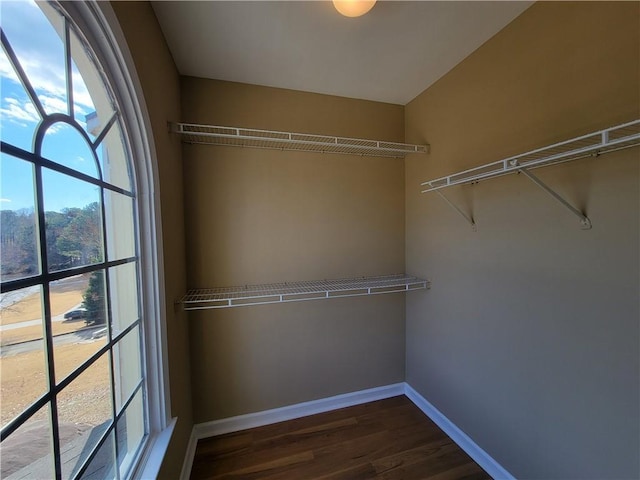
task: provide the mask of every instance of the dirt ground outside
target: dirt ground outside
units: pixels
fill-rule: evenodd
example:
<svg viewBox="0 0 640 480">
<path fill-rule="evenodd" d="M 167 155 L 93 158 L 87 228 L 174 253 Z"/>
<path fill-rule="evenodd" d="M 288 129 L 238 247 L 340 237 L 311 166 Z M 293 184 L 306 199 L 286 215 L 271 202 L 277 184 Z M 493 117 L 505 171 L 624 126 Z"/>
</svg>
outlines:
<svg viewBox="0 0 640 480">
<path fill-rule="evenodd" d="M 51 311 L 53 317 L 63 314 L 82 302 L 82 296 L 88 285 L 88 275 L 83 275 L 63 281 L 51 283 L 50 290 Z M 0 312 L 0 325 L 5 325 L 38 319 L 41 319 L 43 315 L 42 308 L 42 300 L 40 292 L 37 290 L 23 298 L 17 303 L 2 308 Z"/>
<path fill-rule="evenodd" d="M 109 353 L 102 355 L 91 367 L 65 388 L 58 398 L 59 441 L 64 452 L 81 451 L 84 443 L 90 441 L 88 436 L 92 430 L 112 418 L 112 408 L 109 371 Z M 0 477 L 11 477 L 14 472 L 21 478 L 25 471 L 29 478 L 49 478 L 51 471 L 51 443 L 50 412 L 48 407 L 44 407 L 0 445 L 1 468 Z M 2 378 L 2 386 L 0 394 L 0 413 L 3 427 L 46 391 L 46 379 L 44 372 L 44 355 L 42 351 L 33 351 L 0 358 L 0 374 Z M 56 358 L 70 369 L 84 361 L 105 343 L 99 340 L 56 347 Z M 72 465 L 77 460 L 71 460 Z"/>
<path fill-rule="evenodd" d="M 101 424 L 112 417 L 110 368 L 108 351 L 59 394 L 57 400 L 59 423 L 77 433 Z M 3 427 L 32 404 L 47 391 L 46 359 L 41 342 L 23 352 L 13 354 L 0 350 L 0 419 Z M 43 338 L 42 313 L 42 296 L 36 288 L 29 292 L 24 292 L 17 302 L 4 306 L 0 311 L 0 326 L 7 327 L 0 332 L 0 344 L 4 347 Z M 105 344 L 106 338 L 91 339 L 89 334 L 85 338 L 54 346 L 54 366 L 58 382 L 85 361 Z M 61 315 L 80 304 L 88 283 L 88 275 L 84 275 L 51 284 L 50 296 L 52 316 L 61 320 Z M 42 436 L 47 437 L 49 418 L 49 409 L 44 407 L 32 417 L 25 426 L 20 428 L 8 439 L 9 443 L 22 442 L 20 430 L 33 431 L 33 425 L 42 425 Z M 84 320 L 71 321 L 52 321 L 52 328 L 54 336 L 80 331 L 86 327 Z M 25 326 L 16 326 L 20 322 L 25 322 Z"/>
<path fill-rule="evenodd" d="M 108 362 L 108 354 L 104 354 L 97 362 L 66 388 L 58 400 L 58 413 L 61 421 L 73 423 L 98 425 L 111 415 L 110 384 Z M 44 369 L 45 364 L 44 353 L 40 350 L 0 358 L 0 373 L 2 377 L 0 393 L 0 418 L 3 426 L 26 408 L 44 393 L 47 387 Z M 104 345 L 104 339 L 81 343 L 55 347 L 56 358 L 64 365 L 68 365 L 67 372 L 79 365 Z M 45 417 L 49 413 L 43 411 L 36 414 Z"/>
<path fill-rule="evenodd" d="M 36 325 L 4 331 L 0 333 L 0 346 L 11 345 L 18 343 L 41 339 L 43 338 L 43 325 Z M 52 323 L 52 330 L 54 336 L 77 331 L 85 327 L 84 320 L 68 322 L 56 322 Z"/>
</svg>

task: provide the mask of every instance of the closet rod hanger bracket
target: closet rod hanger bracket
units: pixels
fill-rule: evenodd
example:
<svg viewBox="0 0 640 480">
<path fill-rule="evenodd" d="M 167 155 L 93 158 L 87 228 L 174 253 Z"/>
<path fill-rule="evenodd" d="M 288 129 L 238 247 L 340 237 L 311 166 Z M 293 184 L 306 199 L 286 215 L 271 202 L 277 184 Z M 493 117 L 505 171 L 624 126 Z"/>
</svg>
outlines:
<svg viewBox="0 0 640 480">
<path fill-rule="evenodd" d="M 518 171 L 528 178 L 536 185 L 548 194 L 566 208 L 572 213 L 579 218 L 582 230 L 588 230 L 592 228 L 591 220 L 582 212 L 576 208 L 554 190 L 547 185 L 536 176 L 525 168 L 518 169 Z"/>
<path fill-rule="evenodd" d="M 591 221 L 584 213 L 577 209 L 556 192 L 531 173 L 531 169 L 548 166 L 590 157 L 597 158 L 606 153 L 610 153 L 640 146 L 640 118 L 626 123 L 577 137 L 511 157 L 472 168 L 442 177 L 423 182 L 421 193 L 436 192 L 456 185 L 471 184 L 512 173 L 522 173 L 579 218 L 583 229 L 587 230 L 592 228 Z M 439 195 L 471 224 L 475 226 L 474 220 L 443 196 Z"/>
<path fill-rule="evenodd" d="M 436 193 L 450 206 L 468 222 L 471 226 L 473 231 L 477 231 L 477 226 L 472 216 L 467 214 L 450 200 L 439 190 L 435 190 Z"/>
</svg>

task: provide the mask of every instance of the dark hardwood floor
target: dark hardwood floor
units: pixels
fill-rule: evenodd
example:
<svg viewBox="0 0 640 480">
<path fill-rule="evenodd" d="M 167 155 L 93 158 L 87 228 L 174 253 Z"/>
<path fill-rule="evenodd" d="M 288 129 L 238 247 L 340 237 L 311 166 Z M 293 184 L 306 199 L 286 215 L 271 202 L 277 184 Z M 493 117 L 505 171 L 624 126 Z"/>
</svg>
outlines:
<svg viewBox="0 0 640 480">
<path fill-rule="evenodd" d="M 206 439 L 198 442 L 190 479 L 293 479 L 297 480 L 328 479 L 334 480 L 379 479 L 482 480 L 491 478 L 404 395 L 383 400 L 280 423 Z"/>
</svg>

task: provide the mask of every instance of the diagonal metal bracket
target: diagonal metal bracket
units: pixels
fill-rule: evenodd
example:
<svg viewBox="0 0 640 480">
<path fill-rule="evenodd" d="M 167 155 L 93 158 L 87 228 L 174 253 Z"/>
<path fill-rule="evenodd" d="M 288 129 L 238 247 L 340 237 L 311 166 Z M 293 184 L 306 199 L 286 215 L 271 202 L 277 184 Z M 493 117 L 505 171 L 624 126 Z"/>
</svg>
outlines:
<svg viewBox="0 0 640 480">
<path fill-rule="evenodd" d="M 477 231 L 477 228 L 474 219 L 463 211 L 456 205 L 452 202 L 439 190 L 434 190 L 440 197 L 469 223 L 474 231 Z"/>
<path fill-rule="evenodd" d="M 572 205 L 555 191 L 548 186 L 537 177 L 525 168 L 518 169 L 518 171 L 527 177 L 535 184 L 570 211 L 572 213 L 580 219 L 581 227 L 584 231 L 593 228 L 590 219 L 582 212 Z"/>
</svg>

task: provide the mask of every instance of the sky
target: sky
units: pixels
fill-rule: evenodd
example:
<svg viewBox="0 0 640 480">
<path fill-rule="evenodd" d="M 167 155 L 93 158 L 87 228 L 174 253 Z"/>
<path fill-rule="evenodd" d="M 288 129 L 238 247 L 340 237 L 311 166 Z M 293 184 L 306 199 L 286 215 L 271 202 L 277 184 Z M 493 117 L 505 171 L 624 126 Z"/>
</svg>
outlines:
<svg viewBox="0 0 640 480">
<path fill-rule="evenodd" d="M 36 4 L 32 0 L 12 1 L 1 0 L 0 5 L 0 23 L 32 85 L 46 113 L 68 113 L 63 42 L 55 29 Z M 10 143 L 29 151 L 33 151 L 33 138 L 41 119 L 3 49 L 0 49 L 0 136 L 4 142 Z M 47 131 L 43 144 L 43 156 L 97 178 L 97 171 L 91 148 L 77 131 L 66 124 L 56 123 Z M 34 209 L 33 164 L 2 154 L 0 160 L 0 210 Z M 97 188 L 64 175 L 46 169 L 43 173 L 45 211 L 60 211 L 65 208 L 80 207 L 99 200 Z M 72 66 L 73 104 L 74 117 L 86 129 L 85 116 L 95 110 L 92 99 L 74 62 Z"/>
</svg>

